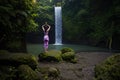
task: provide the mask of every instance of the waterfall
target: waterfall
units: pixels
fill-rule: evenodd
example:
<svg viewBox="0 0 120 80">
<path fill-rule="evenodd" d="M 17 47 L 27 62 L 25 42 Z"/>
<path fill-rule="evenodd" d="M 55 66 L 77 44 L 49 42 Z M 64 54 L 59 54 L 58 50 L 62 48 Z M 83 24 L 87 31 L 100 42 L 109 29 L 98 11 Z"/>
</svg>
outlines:
<svg viewBox="0 0 120 80">
<path fill-rule="evenodd" d="M 61 7 L 55 7 L 55 45 L 61 45 L 62 43 L 62 12 Z"/>
</svg>

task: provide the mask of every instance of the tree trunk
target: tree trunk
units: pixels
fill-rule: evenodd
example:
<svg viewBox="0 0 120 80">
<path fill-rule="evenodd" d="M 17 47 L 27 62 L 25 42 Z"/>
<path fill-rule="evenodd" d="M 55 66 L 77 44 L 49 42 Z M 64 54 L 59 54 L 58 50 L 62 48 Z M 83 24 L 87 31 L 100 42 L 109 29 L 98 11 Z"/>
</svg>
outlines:
<svg viewBox="0 0 120 80">
<path fill-rule="evenodd" d="M 109 50 L 113 49 L 112 48 L 112 37 L 113 36 L 109 37 L 109 45 L 108 43 L 109 46 Z"/>
<path fill-rule="evenodd" d="M 112 48 L 112 43 L 113 37 L 112 39 L 113 33 L 114 22 L 112 20 L 111 29 L 110 27 L 111 32 L 110 30 L 111 34 L 110 32 L 111 35 L 109 37 L 109 42 L 108 47 L 109 45 L 109 50 L 113 49 Z"/>
</svg>

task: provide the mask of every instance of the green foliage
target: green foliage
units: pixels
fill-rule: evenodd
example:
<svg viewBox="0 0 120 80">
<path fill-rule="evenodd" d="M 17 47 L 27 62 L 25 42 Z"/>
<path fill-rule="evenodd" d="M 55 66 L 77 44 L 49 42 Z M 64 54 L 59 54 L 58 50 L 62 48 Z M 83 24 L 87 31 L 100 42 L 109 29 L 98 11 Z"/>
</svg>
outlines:
<svg viewBox="0 0 120 80">
<path fill-rule="evenodd" d="M 0 45 L 1 43 L 4 47 L 4 45 L 6 46 L 8 42 L 9 42 L 20 40 L 23 38 L 24 38 L 26 32 L 33 31 L 35 31 L 36 30 L 38 25 L 36 24 L 35 19 L 37 16 L 37 11 L 39 6 L 38 4 L 33 2 L 33 0 L 7 0 L 3 1 L 0 1 L 0 26 L 1 24 L 0 31 Z"/>
<path fill-rule="evenodd" d="M 41 26 L 46 22 L 50 23 L 51 24 L 55 23 L 54 22 L 54 16 L 53 3 L 54 5 L 53 1 L 47 0 L 39 0 L 38 3 L 40 5 L 39 8 L 38 14 L 39 12 L 37 19 L 36 18 L 37 23 Z"/>
<path fill-rule="evenodd" d="M 119 80 L 120 78 L 120 66 L 119 68 L 120 64 L 120 54 L 116 54 L 116 55 L 111 56 L 108 58 L 102 63 L 94 67 L 96 68 L 94 69 L 95 71 L 95 76 L 96 80 Z"/>
<path fill-rule="evenodd" d="M 10 3 L 5 3 L 8 1 L 3 1 L 1 2 L 2 6 L 1 4 L 0 8 L 2 12 L 0 12 L 0 15 L 2 15 L 1 17 L 2 21 L 1 19 L 0 21 L 2 25 L 3 28 L 3 26 L 5 27 L 11 30 L 9 31 L 12 32 L 13 32 L 17 30 L 17 28 L 20 32 L 22 31 L 24 32 L 35 29 L 36 24 L 35 24 L 34 20 L 33 22 L 35 16 L 34 17 L 33 14 L 35 15 L 35 10 L 36 11 L 35 9 L 37 9 L 37 5 L 36 7 L 37 4 L 32 2 L 31 0 L 23 0 L 19 1 L 15 0 L 17 1 L 10 1 Z"/>
<path fill-rule="evenodd" d="M 19 79 L 22 80 L 40 80 L 37 73 L 31 69 L 28 65 L 21 65 L 18 67 L 18 71 Z"/>
<path fill-rule="evenodd" d="M 74 50 L 73 49 L 68 47 L 65 47 L 61 49 L 62 54 L 66 53 L 67 52 L 74 52 Z"/>
<path fill-rule="evenodd" d="M 63 9 L 63 29 L 64 33 L 63 38 L 64 40 L 73 42 L 74 43 L 79 43 L 86 42 L 87 44 L 96 45 L 101 45 L 101 42 L 104 42 L 103 46 L 107 46 L 107 47 L 111 45 L 112 48 L 114 45 L 117 47 L 116 45 L 117 45 L 116 41 L 120 42 L 118 41 L 120 40 L 116 40 L 117 36 L 115 35 L 120 35 L 120 25 L 119 23 L 120 19 L 119 15 L 120 16 L 119 12 L 120 10 L 120 1 L 118 0 L 105 0 L 107 1 L 101 0 L 68 0 L 64 0 Z M 112 40 L 113 42 L 114 44 L 113 43 L 112 45 Z"/>
<path fill-rule="evenodd" d="M 65 32 L 63 36 L 64 39 L 70 41 L 74 43 L 80 43 L 80 40 L 88 37 L 88 35 L 90 31 L 90 26 L 89 22 L 90 20 L 89 18 L 90 16 L 88 7 L 86 7 L 86 4 L 89 4 L 88 0 L 86 1 L 82 0 L 78 1 L 80 0 L 72 0 L 70 1 L 66 1 L 66 2 L 63 7 L 63 28 Z M 80 36 L 77 36 L 78 35 Z"/>
<path fill-rule="evenodd" d="M 0 53 L 0 64 L 3 65 L 9 65 L 17 67 L 18 66 L 22 64 L 24 64 L 28 65 L 33 69 L 35 69 L 37 67 L 37 63 L 38 64 L 36 59 L 35 56 L 34 56 L 30 54 L 17 53 L 11 54 L 13 53 L 5 53 L 7 54 Z"/>
</svg>

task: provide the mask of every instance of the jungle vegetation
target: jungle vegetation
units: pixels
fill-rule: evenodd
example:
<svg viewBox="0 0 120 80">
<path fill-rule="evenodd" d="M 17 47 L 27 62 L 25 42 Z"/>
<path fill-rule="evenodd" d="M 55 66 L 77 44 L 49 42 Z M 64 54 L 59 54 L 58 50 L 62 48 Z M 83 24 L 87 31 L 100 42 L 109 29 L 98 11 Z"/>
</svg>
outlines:
<svg viewBox="0 0 120 80">
<path fill-rule="evenodd" d="M 31 32 L 41 32 L 39 29 L 42 24 L 46 21 L 50 23 L 51 26 L 53 26 L 52 32 L 53 32 L 54 26 L 54 6 L 62 6 L 63 24 L 63 43 L 71 43 L 84 44 L 96 46 L 106 47 L 110 49 L 120 49 L 120 4 L 119 6 L 120 2 L 119 0 L 93 0 L 3 0 L 5 1 L 0 1 L 0 49 L 15 49 L 21 50 L 25 49 L 25 41 L 26 33 Z M 19 49 L 17 48 L 21 46 L 21 48 Z M 18 43 L 17 44 L 17 45 L 14 44 Z"/>
<path fill-rule="evenodd" d="M 63 22 L 64 38 L 66 40 L 68 40 L 75 43 L 81 43 L 93 45 L 98 46 L 106 47 L 110 49 L 113 48 L 119 48 L 120 50 L 120 42 L 119 44 L 120 36 L 119 38 L 120 34 L 120 4 L 119 6 L 120 1 L 118 0 L 105 0 L 107 1 L 101 0 L 68 0 L 64 0 L 63 9 Z"/>
</svg>

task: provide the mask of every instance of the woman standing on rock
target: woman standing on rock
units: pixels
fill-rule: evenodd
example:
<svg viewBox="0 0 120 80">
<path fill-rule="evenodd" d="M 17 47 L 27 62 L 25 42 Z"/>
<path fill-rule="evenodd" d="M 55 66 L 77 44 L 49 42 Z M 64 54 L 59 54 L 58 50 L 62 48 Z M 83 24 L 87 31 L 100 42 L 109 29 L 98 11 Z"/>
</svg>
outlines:
<svg viewBox="0 0 120 80">
<path fill-rule="evenodd" d="M 47 24 L 47 23 L 46 21 L 44 25 L 42 25 L 42 28 L 44 32 L 44 49 L 46 53 L 48 50 L 49 38 L 48 34 L 51 27 L 51 26 Z"/>
</svg>

